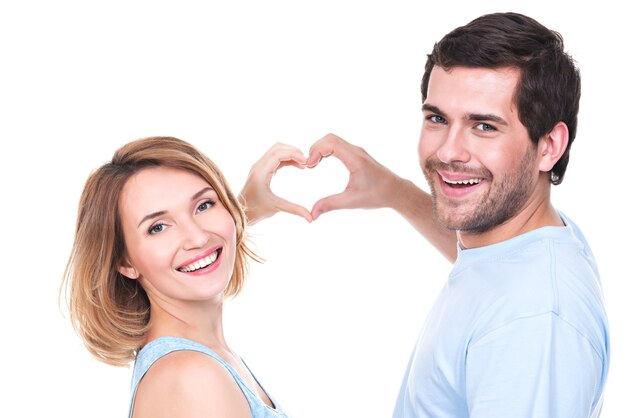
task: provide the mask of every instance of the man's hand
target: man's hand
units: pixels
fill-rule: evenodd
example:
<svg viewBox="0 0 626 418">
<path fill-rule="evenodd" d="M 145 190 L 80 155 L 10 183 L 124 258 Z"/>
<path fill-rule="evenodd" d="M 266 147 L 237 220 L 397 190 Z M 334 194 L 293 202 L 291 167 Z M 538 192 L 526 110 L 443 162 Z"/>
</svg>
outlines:
<svg viewBox="0 0 626 418">
<path fill-rule="evenodd" d="M 324 158 L 332 155 L 340 160 L 345 166 L 349 172 L 349 180 L 345 190 L 340 193 L 323 198 L 316 202 L 311 211 L 312 217 L 315 220 L 322 214 L 330 211 L 340 209 L 393 207 L 394 197 L 403 180 L 394 173 L 376 161 L 363 149 L 348 142 L 333 134 L 328 134 L 317 142 L 310 148 L 309 155 L 306 165 L 310 168 L 314 167 Z"/>
<path fill-rule="evenodd" d="M 442 227 L 436 220 L 433 211 L 433 203 L 430 195 L 419 188 L 409 180 L 400 177 L 376 161 L 362 148 L 355 146 L 332 134 L 328 134 L 311 147 L 307 164 L 310 168 L 315 167 L 323 158 L 333 155 L 343 162 L 350 174 L 348 184 L 343 192 L 319 200 L 313 207 L 311 213 L 314 220 L 326 212 L 338 209 L 359 208 L 391 208 L 402 216 L 450 261 L 455 261 L 457 252 L 455 232 Z"/>
</svg>

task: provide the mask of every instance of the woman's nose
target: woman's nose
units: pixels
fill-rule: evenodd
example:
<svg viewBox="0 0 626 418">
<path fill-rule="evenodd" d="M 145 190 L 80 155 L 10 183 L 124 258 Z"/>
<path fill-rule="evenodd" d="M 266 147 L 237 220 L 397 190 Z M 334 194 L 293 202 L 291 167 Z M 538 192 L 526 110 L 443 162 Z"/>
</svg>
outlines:
<svg viewBox="0 0 626 418">
<path fill-rule="evenodd" d="M 184 243 L 183 248 L 187 250 L 204 247 L 207 243 L 210 237 L 210 233 L 205 230 L 202 226 L 197 223 L 193 221 L 191 221 L 185 225 L 184 230 Z"/>
</svg>

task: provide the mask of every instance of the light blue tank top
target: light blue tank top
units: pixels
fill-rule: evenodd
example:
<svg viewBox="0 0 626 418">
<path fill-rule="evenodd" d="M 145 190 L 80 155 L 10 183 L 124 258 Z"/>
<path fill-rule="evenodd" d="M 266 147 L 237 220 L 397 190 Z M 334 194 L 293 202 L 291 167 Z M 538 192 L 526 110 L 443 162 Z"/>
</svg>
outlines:
<svg viewBox="0 0 626 418">
<path fill-rule="evenodd" d="M 184 350 L 200 352 L 209 356 L 219 362 L 222 366 L 226 368 L 235 380 L 248 401 L 253 418 L 288 418 L 287 415 L 267 392 L 266 393 L 276 408 L 274 409 L 268 406 L 250 389 L 233 368 L 213 351 L 207 347 L 198 343 L 185 339 L 177 337 L 161 337 L 150 342 L 140 350 L 137 356 L 133 372 L 131 388 L 131 398 L 129 412 L 129 418 L 131 417 L 135 397 L 138 385 L 141 380 L 150 367 L 160 358 L 172 352 Z"/>
</svg>

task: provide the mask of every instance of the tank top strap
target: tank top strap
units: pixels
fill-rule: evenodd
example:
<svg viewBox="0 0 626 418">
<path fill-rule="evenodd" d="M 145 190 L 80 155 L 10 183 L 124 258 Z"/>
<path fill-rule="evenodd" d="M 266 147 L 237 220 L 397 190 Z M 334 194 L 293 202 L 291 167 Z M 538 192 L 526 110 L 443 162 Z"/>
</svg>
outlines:
<svg viewBox="0 0 626 418">
<path fill-rule="evenodd" d="M 235 380 L 247 399 L 253 412 L 253 416 L 275 416 L 272 414 L 255 414 L 255 410 L 262 411 L 264 406 L 258 397 L 251 390 L 241 378 L 234 368 L 208 347 L 190 340 L 178 337 L 168 336 L 157 338 L 149 343 L 140 350 L 136 359 L 131 382 L 131 398 L 129 412 L 129 418 L 131 418 L 137 388 L 140 382 L 149 369 L 157 360 L 170 353 L 177 351 L 194 351 L 202 353 L 209 356 L 219 362 L 222 366 L 226 368 Z M 276 405 L 277 409 L 272 411 L 276 413 L 276 416 L 286 416 L 282 410 Z"/>
</svg>

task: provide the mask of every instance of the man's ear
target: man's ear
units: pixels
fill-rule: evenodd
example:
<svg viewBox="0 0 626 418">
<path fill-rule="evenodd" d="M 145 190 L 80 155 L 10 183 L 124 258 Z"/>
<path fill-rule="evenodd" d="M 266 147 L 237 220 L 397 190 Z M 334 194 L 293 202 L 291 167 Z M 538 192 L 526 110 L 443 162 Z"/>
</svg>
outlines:
<svg viewBox="0 0 626 418">
<path fill-rule="evenodd" d="M 559 160 L 565 151 L 569 141 L 569 131 L 566 124 L 562 121 L 557 123 L 551 131 L 539 140 L 538 147 L 538 153 L 540 160 L 539 167 L 540 171 L 546 172 L 550 172 L 554 166 Z"/>
<path fill-rule="evenodd" d="M 118 272 L 122 274 L 124 276 L 130 279 L 136 279 L 138 278 L 138 274 L 134 267 L 132 265 L 126 257 L 124 260 L 118 268 Z"/>
</svg>

